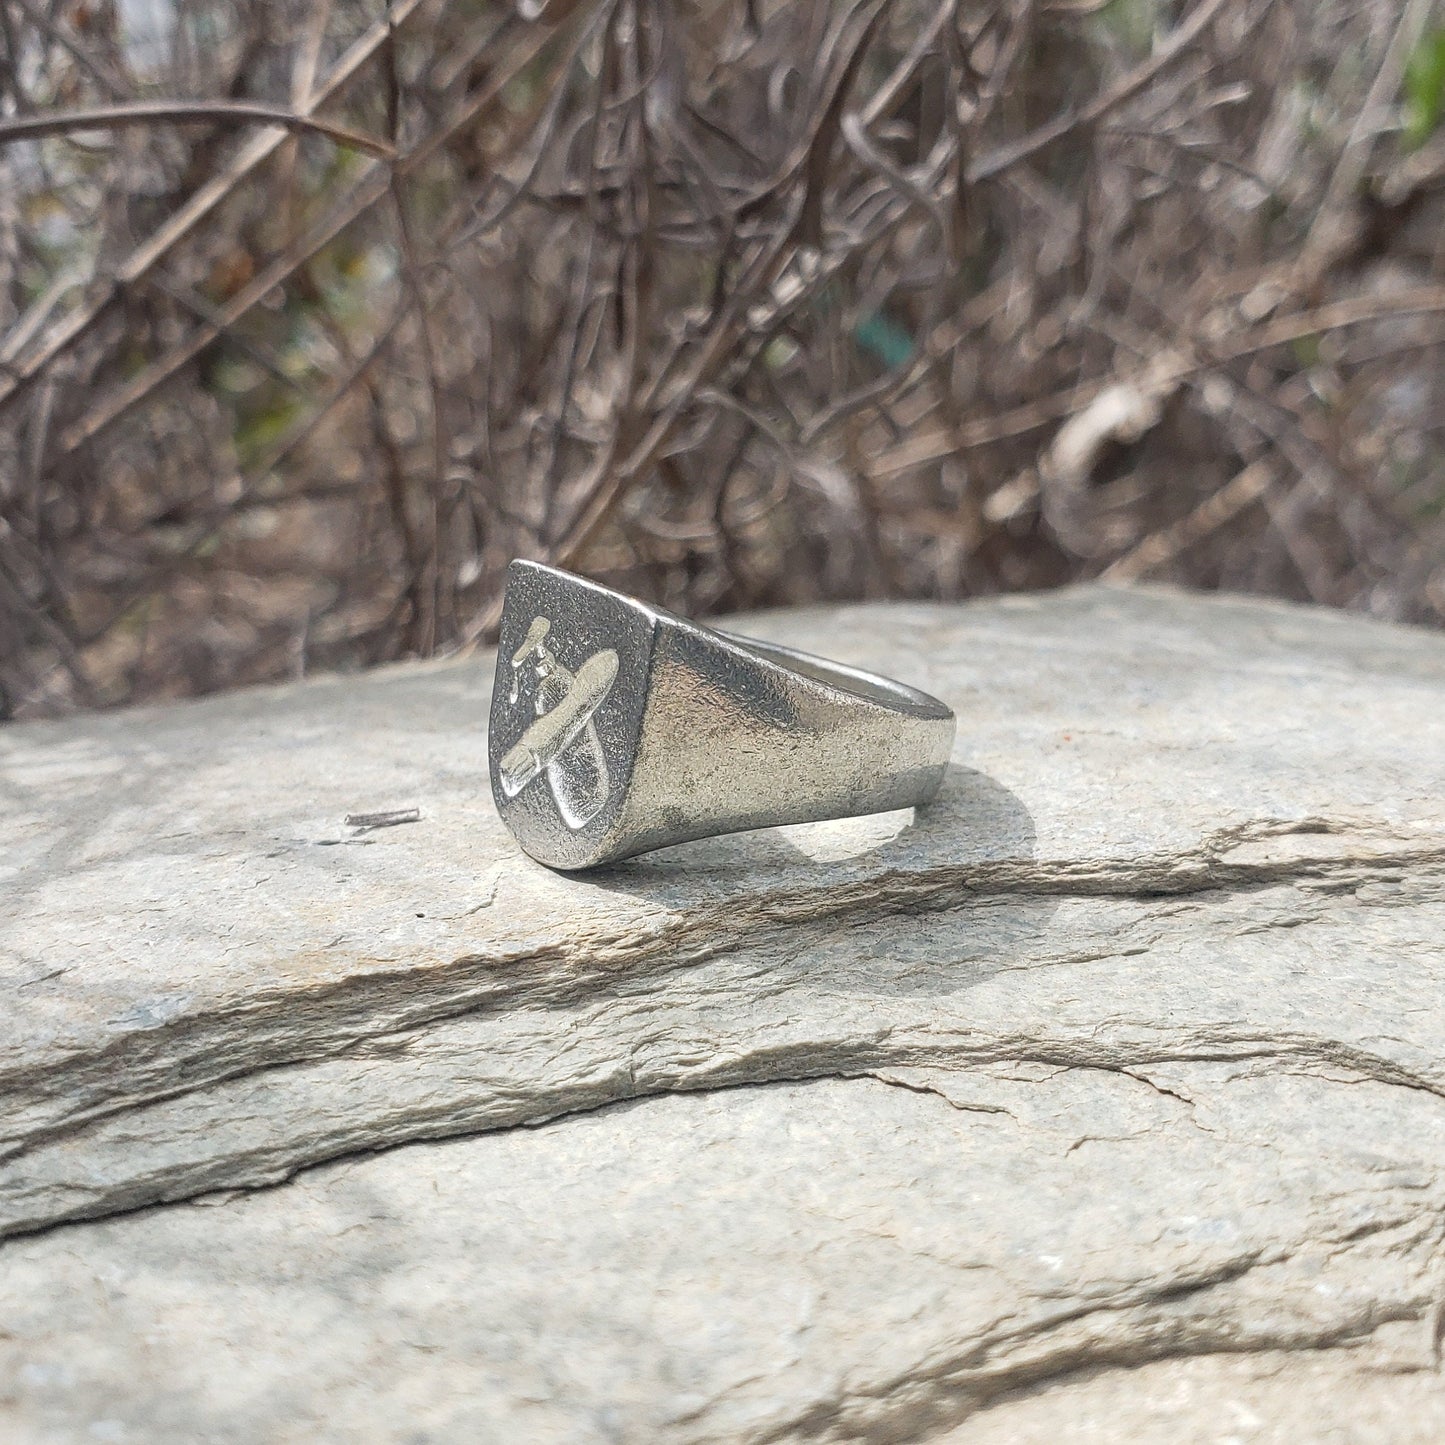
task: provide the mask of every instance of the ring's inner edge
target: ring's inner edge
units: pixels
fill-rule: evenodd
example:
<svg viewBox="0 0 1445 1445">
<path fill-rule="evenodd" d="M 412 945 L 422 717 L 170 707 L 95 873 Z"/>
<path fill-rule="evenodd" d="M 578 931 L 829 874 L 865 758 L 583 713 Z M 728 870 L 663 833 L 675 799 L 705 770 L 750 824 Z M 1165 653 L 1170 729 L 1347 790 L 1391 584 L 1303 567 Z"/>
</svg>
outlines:
<svg viewBox="0 0 1445 1445">
<path fill-rule="evenodd" d="M 717 635 L 791 671 L 890 708 L 901 709 L 939 719 L 952 718 L 952 710 L 940 700 L 925 692 L 888 678 L 777 644 L 717 629 Z"/>
</svg>

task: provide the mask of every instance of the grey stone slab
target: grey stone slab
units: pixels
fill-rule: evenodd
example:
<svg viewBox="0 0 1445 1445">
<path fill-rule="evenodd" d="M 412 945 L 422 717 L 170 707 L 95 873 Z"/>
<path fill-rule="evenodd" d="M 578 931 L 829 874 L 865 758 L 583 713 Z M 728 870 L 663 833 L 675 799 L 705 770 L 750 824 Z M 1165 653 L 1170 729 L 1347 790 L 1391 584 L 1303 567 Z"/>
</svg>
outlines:
<svg viewBox="0 0 1445 1445">
<path fill-rule="evenodd" d="M 484 779 L 488 660 L 319 683 L 0 734 L 0 790 L 11 813 L 0 980 L 11 1004 L 0 1024 L 0 1229 L 14 1230 L 217 1186 L 258 1182 L 345 1149 L 548 1115 L 682 1080 L 652 1047 L 636 1084 L 614 1017 L 600 1020 L 600 1058 L 573 1077 L 588 1031 L 570 1023 L 548 1064 L 547 1029 L 569 1009 L 595 1013 L 620 988 L 641 985 L 652 1008 L 695 1006 L 691 969 L 799 925 L 827 952 L 831 932 L 888 912 L 983 907 L 982 951 L 1017 952 L 1021 937 L 1063 938 L 1048 920 L 1059 905 L 1130 908 L 1137 897 L 1347 877 L 1388 889 L 1413 860 L 1437 860 L 1445 848 L 1440 639 L 1264 604 L 1080 592 L 967 608 L 860 609 L 753 620 L 757 632 L 896 672 L 945 696 L 961 713 L 957 759 L 939 805 L 914 819 L 861 820 L 701 843 L 583 880 L 558 878 L 521 857 L 494 817 Z M 419 824 L 357 836 L 341 824 L 347 812 L 394 805 L 421 808 Z M 922 1001 L 888 1022 L 891 1030 L 941 1022 Z M 1438 1059 L 1433 1037 L 1399 1045 Z M 803 1074 L 832 1063 L 789 1062 Z"/>
<path fill-rule="evenodd" d="M 1038 1438 L 1091 1418 L 1132 1438 L 1237 1439 L 1427 1438 L 1442 1414 L 1439 1368 L 1445 1161 L 1445 638 L 1277 604 L 1084 590 L 959 607 L 860 607 L 749 618 L 737 627 L 915 681 L 959 710 L 958 750 L 939 805 L 926 811 L 710 840 L 578 878 L 553 876 L 518 854 L 492 812 L 486 781 L 487 657 L 0 733 L 0 790 L 9 830 L 0 863 L 0 1232 L 40 1234 L 0 1244 L 0 1439 L 679 1440 Z M 347 812 L 414 805 L 419 823 L 362 835 L 342 826 Z M 1388 1433 L 1352 1437 L 1373 1398 Z M 1312 1397 L 1330 1420 L 1306 1429 Z"/>
<path fill-rule="evenodd" d="M 184 1204 L 8 1243 L 0 1252 L 0 1425 L 8 1440 L 190 1442 L 594 1442 L 926 1439 L 970 1414 L 982 1425 L 997 1399 L 1088 1370 L 1224 1354 L 1339 1355 L 1320 1409 L 1363 1364 L 1402 1376 L 1445 1427 L 1430 1317 L 1438 1301 L 1445 1116 L 1435 1095 L 1373 1082 L 1339 1083 L 1282 1068 L 1258 1075 L 1220 1065 L 1184 1065 L 1165 1090 L 1116 1070 L 1003 1065 L 667 1096 L 528 1129 L 405 1148 L 304 1173 L 284 1187 L 207 1207 Z M 1187 1412 L 1160 1439 L 1235 1438 Z M 1149 1389 L 1156 1415 L 1169 1387 Z"/>
</svg>

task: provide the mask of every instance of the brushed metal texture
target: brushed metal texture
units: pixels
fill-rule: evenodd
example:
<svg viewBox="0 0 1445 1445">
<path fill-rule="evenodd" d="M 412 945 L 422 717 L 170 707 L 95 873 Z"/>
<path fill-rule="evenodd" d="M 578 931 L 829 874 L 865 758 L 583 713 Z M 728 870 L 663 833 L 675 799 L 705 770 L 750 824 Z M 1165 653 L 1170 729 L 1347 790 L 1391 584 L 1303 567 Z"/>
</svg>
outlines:
<svg viewBox="0 0 1445 1445">
<path fill-rule="evenodd" d="M 554 870 L 596 867 L 642 852 L 716 834 L 924 805 L 937 794 L 954 742 L 955 714 L 937 698 L 889 679 L 772 644 L 713 630 L 569 573 L 530 561 L 512 562 L 500 631 L 489 731 L 490 775 L 498 812 L 526 853 Z"/>
</svg>

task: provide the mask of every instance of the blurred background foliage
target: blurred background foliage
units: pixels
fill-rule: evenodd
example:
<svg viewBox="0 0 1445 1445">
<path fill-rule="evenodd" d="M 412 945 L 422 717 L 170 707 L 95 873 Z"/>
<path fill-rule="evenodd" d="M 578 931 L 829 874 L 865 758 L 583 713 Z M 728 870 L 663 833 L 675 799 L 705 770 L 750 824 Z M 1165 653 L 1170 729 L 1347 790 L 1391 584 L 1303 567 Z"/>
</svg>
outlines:
<svg viewBox="0 0 1445 1445">
<path fill-rule="evenodd" d="M 489 639 L 509 558 L 539 556 L 694 614 L 831 598 L 970 596 L 1103 576 L 1270 593 L 1439 626 L 1445 604 L 1445 16 L 1423 0 L 413 0 L 0 0 L 0 714 L 28 717 L 469 648 Z"/>
</svg>

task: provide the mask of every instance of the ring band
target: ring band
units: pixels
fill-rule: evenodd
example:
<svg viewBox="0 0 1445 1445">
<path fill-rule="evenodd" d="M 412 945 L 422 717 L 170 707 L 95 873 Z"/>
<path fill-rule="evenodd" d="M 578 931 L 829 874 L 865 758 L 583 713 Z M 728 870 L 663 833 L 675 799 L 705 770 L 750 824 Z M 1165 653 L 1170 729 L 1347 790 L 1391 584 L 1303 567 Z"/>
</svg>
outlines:
<svg viewBox="0 0 1445 1445">
<path fill-rule="evenodd" d="M 718 834 L 924 805 L 936 795 L 952 750 L 955 714 L 940 700 L 904 684 L 780 646 L 712 630 L 564 571 L 516 560 L 509 568 L 489 726 L 490 775 L 498 812 L 526 853 L 554 870 L 584 869 L 669 845 Z"/>
</svg>

